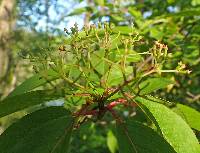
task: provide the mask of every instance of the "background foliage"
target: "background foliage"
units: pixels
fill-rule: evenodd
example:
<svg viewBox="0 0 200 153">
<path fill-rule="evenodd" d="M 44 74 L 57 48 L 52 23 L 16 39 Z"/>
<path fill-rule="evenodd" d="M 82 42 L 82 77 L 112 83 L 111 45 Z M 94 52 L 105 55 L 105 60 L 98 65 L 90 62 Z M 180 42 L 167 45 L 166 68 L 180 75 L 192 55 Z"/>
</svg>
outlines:
<svg viewBox="0 0 200 153">
<path fill-rule="evenodd" d="M 135 0 L 131 1 L 121 0 L 114 1 L 98 0 L 79 1 L 39 0 L 20 0 L 9 2 L 14 4 L 14 6 L 6 19 L 10 28 L 7 33 L 3 34 L 3 28 L 0 29 L 0 33 L 1 43 L 0 52 L 4 51 L 9 58 L 5 72 L 0 77 L 0 89 L 1 99 L 4 99 L 13 89 L 27 78 L 33 75 L 38 70 L 31 66 L 30 61 L 22 58 L 26 58 L 29 55 L 37 56 L 41 54 L 45 51 L 50 52 L 53 50 L 58 49 L 58 45 L 63 45 L 67 37 L 64 31 L 64 27 L 70 30 L 71 25 L 67 23 L 75 18 L 79 18 L 79 29 L 82 29 L 83 24 L 96 24 L 100 22 L 108 21 L 119 27 L 117 30 L 124 34 L 133 31 L 143 37 L 141 44 L 136 45 L 136 51 L 140 51 L 145 52 L 153 46 L 153 41 L 158 40 L 167 45 L 169 53 L 172 53 L 170 59 L 169 57 L 163 69 L 174 69 L 179 61 L 183 61 L 188 69 L 192 70 L 192 73 L 188 75 L 182 75 L 171 73 L 164 74 L 164 77 L 176 82 L 165 89 L 161 89 L 151 94 L 173 102 L 178 103 L 178 109 L 174 107 L 174 111 L 183 116 L 194 130 L 198 139 L 200 139 L 199 131 L 200 127 L 199 123 L 200 99 L 200 34 L 199 26 L 200 24 L 200 4 L 198 0 Z M 108 152 L 115 153 L 118 149 L 114 142 L 116 138 L 116 133 L 113 129 L 112 124 L 105 128 L 104 124 L 108 124 L 103 121 L 97 124 L 91 123 L 82 126 L 80 131 L 75 131 L 73 138 L 70 152 L 78 153 L 95 152 L 101 153 Z M 45 107 L 49 104 L 43 104 L 12 114 L 1 119 L 1 128 L 2 132 L 13 122 L 25 115 L 28 112 L 32 112 L 42 107 Z M 37 105 L 37 95 L 48 95 L 40 101 L 47 101 L 56 99 L 63 93 L 56 93 L 53 95 L 49 93 L 36 92 L 32 95 L 24 95 L 24 99 L 19 99 L 19 103 L 23 103 L 25 98 L 29 99 L 32 96 L 30 103 Z M 17 92 L 30 91 L 33 84 L 36 87 L 44 85 L 38 89 L 49 89 L 51 86 L 41 79 L 39 83 L 33 81 L 42 76 L 35 74 L 31 84 L 26 84 Z M 19 110 L 16 106 L 11 104 L 8 108 L 10 112 L 8 114 Z M 147 121 L 143 115 L 138 115 L 133 118 L 139 121 Z M 0 116 L 4 116 L 7 112 L 1 104 L 0 111 Z M 54 80 L 57 76 L 52 72 L 48 72 L 53 77 L 49 80 Z M 142 126 L 134 122 L 136 128 Z M 2 5 L 5 0 L 1 0 L 0 3 Z M 107 116 L 109 122 L 111 116 Z M 12 99 L 7 99 L 7 101 L 12 101 Z M 142 113 L 138 110 L 138 114 Z M 57 104 L 55 101 L 53 105 Z M 145 106 L 150 108 L 152 106 Z"/>
</svg>

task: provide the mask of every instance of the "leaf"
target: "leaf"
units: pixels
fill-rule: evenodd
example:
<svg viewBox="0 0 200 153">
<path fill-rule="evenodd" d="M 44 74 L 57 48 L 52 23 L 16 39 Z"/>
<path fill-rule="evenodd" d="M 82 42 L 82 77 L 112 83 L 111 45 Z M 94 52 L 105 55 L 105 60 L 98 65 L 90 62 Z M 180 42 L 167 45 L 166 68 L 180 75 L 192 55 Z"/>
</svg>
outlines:
<svg viewBox="0 0 200 153">
<path fill-rule="evenodd" d="M 157 26 L 153 26 L 155 27 L 151 27 L 150 30 L 150 35 L 153 39 L 154 38 L 158 40 L 162 40 L 165 35 L 165 33 L 163 33 L 163 29 Z"/>
<path fill-rule="evenodd" d="M 116 52 L 116 50 L 111 51 L 115 54 L 116 54 L 116 59 L 117 61 L 122 60 L 125 56 L 126 58 L 126 62 L 138 62 L 142 60 L 142 59 L 141 55 L 137 53 L 137 52 L 132 50 L 128 50 L 126 54 L 124 49 L 120 49 L 119 52 Z"/>
<path fill-rule="evenodd" d="M 171 146 L 166 142 L 164 138 L 163 138 L 159 135 L 152 129 L 138 122 L 132 121 L 128 121 L 127 123 L 123 124 L 118 124 L 117 127 L 117 136 L 119 148 L 120 153 L 175 153 L 175 152 Z"/>
<path fill-rule="evenodd" d="M 119 14 L 115 15 L 113 13 L 110 17 L 111 21 L 116 22 L 120 22 L 124 21 L 124 17 L 122 16 L 117 15 Z"/>
<path fill-rule="evenodd" d="M 156 24 L 166 23 L 170 22 L 167 20 L 170 20 L 164 17 L 163 16 L 163 19 L 161 15 L 160 17 L 152 19 L 145 20 L 142 22 L 141 23 L 140 27 L 141 25 L 140 29 L 143 34 L 143 31 L 147 31 L 145 32 L 149 31 L 149 27 L 151 27 Z"/>
<path fill-rule="evenodd" d="M 86 12 L 92 12 L 93 11 L 91 7 L 84 7 L 82 8 L 77 8 L 73 10 L 70 14 L 67 15 L 69 16 L 80 15 Z"/>
<path fill-rule="evenodd" d="M 36 74 L 28 79 L 26 80 L 14 89 L 9 95 L 10 96 L 20 95 L 21 94 L 27 92 L 36 88 L 45 84 L 49 81 L 51 81 L 59 78 L 59 75 L 54 71 L 50 69 L 51 70 L 49 70 L 45 72 L 39 73 L 41 74 Z M 45 78 L 44 76 L 45 74 Z"/>
<path fill-rule="evenodd" d="M 97 5 L 104 6 L 104 0 L 94 0 L 94 1 Z"/>
<path fill-rule="evenodd" d="M 162 77 L 158 78 L 150 78 L 142 82 L 139 86 L 141 90 L 140 93 L 141 95 L 148 94 L 159 89 L 160 89 L 164 88 L 170 84 L 173 84 L 174 82 L 168 79 L 164 78 L 160 78 Z"/>
<path fill-rule="evenodd" d="M 165 106 L 161 104 L 150 101 L 141 97 L 136 97 L 134 100 L 139 104 L 140 104 L 146 108 L 145 112 L 148 114 L 149 113 L 154 117 L 153 121 L 157 127 L 161 132 L 163 136 L 171 145 L 177 153 L 200 153 L 200 147 L 197 139 L 191 128 L 189 126 L 181 117 Z"/>
<path fill-rule="evenodd" d="M 128 11 L 133 17 L 137 19 L 141 19 L 142 18 L 142 14 L 141 11 L 138 10 L 134 7 L 130 7 L 129 6 Z"/>
<path fill-rule="evenodd" d="M 24 117 L 20 120 L 9 127 L 0 137 L 0 146 L 2 153 L 68 153 L 69 143 L 73 125 L 73 120 L 70 116 L 70 114 L 67 110 L 62 107 L 50 107 L 32 113 Z"/>
<path fill-rule="evenodd" d="M 123 75 L 119 66 L 115 65 L 113 65 L 110 70 L 105 77 L 105 79 L 107 79 L 106 83 L 110 86 L 113 86 L 121 84 L 123 81 Z"/>
<path fill-rule="evenodd" d="M 185 105 L 179 104 L 178 103 L 176 109 L 175 107 L 176 111 L 175 112 L 181 116 L 191 127 L 199 131 L 200 131 L 200 112 L 199 112 L 196 110 L 192 108 Z"/>
<path fill-rule="evenodd" d="M 191 9 L 185 10 L 175 13 L 169 13 L 163 16 L 166 17 L 182 17 L 185 16 L 183 17 L 188 16 L 196 16 L 200 15 L 200 10 L 198 7 L 197 9 L 195 8 L 196 9 Z"/>
<path fill-rule="evenodd" d="M 129 62 L 137 62 L 141 61 L 142 58 L 141 55 L 140 55 L 136 52 L 132 51 L 134 52 L 132 54 L 128 54 L 126 58 L 128 59 L 125 59 Z"/>
<path fill-rule="evenodd" d="M 121 82 L 122 84 L 124 80 L 123 75 L 123 73 L 120 67 L 120 65 L 113 65 L 110 70 L 106 75 L 105 78 L 106 76 L 107 81 L 106 83 L 110 86 L 116 86 L 121 84 Z M 124 71 L 125 71 L 125 74 L 127 78 L 130 74 L 131 74 L 133 69 L 132 70 L 132 66 L 127 66 Z"/>
<path fill-rule="evenodd" d="M 112 131 L 110 131 L 112 130 L 108 131 L 107 136 L 107 145 L 111 153 L 116 153 L 116 152 L 118 148 L 117 144 L 117 140 Z"/>
<path fill-rule="evenodd" d="M 200 1 L 198 0 L 192 0 L 191 4 L 194 6 L 199 5 L 200 5 Z"/>
<path fill-rule="evenodd" d="M 130 35 L 128 34 L 133 33 L 133 28 L 125 26 L 118 26 L 114 27 L 112 31 L 115 33 L 119 33 L 119 32 L 124 35 Z"/>
<path fill-rule="evenodd" d="M 55 92 L 55 90 L 39 90 L 35 91 L 29 92 L 23 94 L 10 97 L 7 98 L 0 102 L 0 117 L 2 117 L 10 114 L 15 112 L 26 108 L 32 106 L 36 105 L 49 101 L 58 99 L 62 97 L 62 93 L 60 92 Z"/>
<path fill-rule="evenodd" d="M 91 63 L 93 67 L 99 74 L 103 75 L 108 71 L 109 65 L 105 62 L 107 61 L 103 60 L 105 53 L 105 51 L 103 50 L 99 50 L 98 52 L 91 55 Z"/>
<path fill-rule="evenodd" d="M 77 65 L 77 67 L 73 66 L 71 66 L 69 73 L 69 78 L 73 80 L 75 80 L 80 77 L 81 73 L 81 72 L 78 67 Z"/>
</svg>

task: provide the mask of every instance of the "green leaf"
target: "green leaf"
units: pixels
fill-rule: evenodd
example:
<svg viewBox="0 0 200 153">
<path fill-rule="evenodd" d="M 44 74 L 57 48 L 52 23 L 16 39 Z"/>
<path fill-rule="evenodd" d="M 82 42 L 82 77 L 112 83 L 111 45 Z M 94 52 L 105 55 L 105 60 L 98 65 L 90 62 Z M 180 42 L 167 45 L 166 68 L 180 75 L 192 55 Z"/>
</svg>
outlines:
<svg viewBox="0 0 200 153">
<path fill-rule="evenodd" d="M 50 69 L 51 70 L 49 70 L 45 72 L 39 73 L 41 74 L 36 74 L 28 79 L 26 80 L 14 89 L 9 95 L 10 96 L 20 95 L 21 94 L 27 92 L 36 88 L 45 84 L 49 81 L 51 81 L 59 78 L 59 74 L 54 71 Z"/>
<path fill-rule="evenodd" d="M 163 29 L 157 26 L 153 26 L 155 27 L 151 27 L 150 30 L 150 35 L 153 39 L 154 38 L 158 40 L 162 40 L 165 35 L 163 32 Z"/>
<path fill-rule="evenodd" d="M 86 12 L 92 12 L 92 8 L 90 7 L 82 7 L 84 8 L 79 8 L 75 9 L 69 14 L 67 15 L 69 16 L 80 15 Z"/>
<path fill-rule="evenodd" d="M 181 117 L 171 110 L 162 104 L 156 103 L 141 97 L 136 97 L 134 100 L 140 104 L 144 107 L 144 111 L 148 114 L 150 113 L 153 117 L 153 119 L 152 119 L 157 127 L 161 132 L 163 136 L 171 145 L 177 153 L 200 153 L 200 147 L 197 139 L 191 128 L 189 126 Z"/>
<path fill-rule="evenodd" d="M 116 26 L 118 27 L 114 27 L 112 31 L 115 33 L 119 33 L 119 32 L 124 35 L 130 35 L 128 34 L 133 33 L 133 28 L 125 26 Z"/>
<path fill-rule="evenodd" d="M 170 13 L 163 16 L 166 17 L 182 17 L 185 16 L 183 17 L 188 16 L 195 16 L 196 14 L 196 16 L 200 15 L 200 9 L 199 8 L 195 9 L 197 8 L 193 9 L 184 10 L 176 13 Z"/>
<path fill-rule="evenodd" d="M 142 58 L 141 55 L 139 55 L 136 51 L 135 53 L 134 50 L 132 54 L 128 54 L 126 58 L 127 61 L 130 62 L 137 62 L 141 61 Z"/>
<path fill-rule="evenodd" d="M 192 0 L 191 4 L 194 6 L 199 5 L 200 5 L 200 1 L 198 0 Z"/>
<path fill-rule="evenodd" d="M 141 33 L 142 33 L 146 31 L 146 32 L 149 31 L 149 27 L 150 27 L 156 24 L 167 23 L 169 22 L 169 19 L 165 18 L 162 18 L 162 16 L 157 18 L 145 20 L 140 23 L 142 24 L 138 26 L 142 26 L 140 27 Z"/>
<path fill-rule="evenodd" d="M 0 117 L 2 117 L 10 114 L 23 109 L 46 102 L 53 100 L 54 100 L 58 99 L 62 97 L 62 93 L 60 92 L 55 92 L 55 90 L 39 90 L 35 91 L 29 92 L 23 94 L 10 97 L 8 97 L 2 101 L 0 103 Z"/>
<path fill-rule="evenodd" d="M 117 15 L 119 14 L 115 15 L 113 14 L 110 16 L 111 20 L 118 22 L 120 22 L 124 21 L 124 17 L 122 16 Z"/>
<path fill-rule="evenodd" d="M 120 67 L 120 65 L 113 65 L 110 70 L 105 76 L 105 77 L 107 80 L 107 85 L 112 86 L 116 86 L 121 84 L 121 82 L 122 84 L 124 80 L 123 76 L 123 73 Z M 133 70 L 132 66 L 127 66 L 124 71 L 125 71 L 125 73 L 126 77 L 130 75 L 131 74 Z"/>
<path fill-rule="evenodd" d="M 128 11 L 133 17 L 137 19 L 141 19 L 142 18 L 142 14 L 141 11 L 138 10 L 134 7 L 130 7 L 129 6 Z"/>
<path fill-rule="evenodd" d="M 96 4 L 101 5 L 99 6 L 104 6 L 104 0 L 94 0 Z"/>
<path fill-rule="evenodd" d="M 191 127 L 199 131 L 200 131 L 200 112 L 199 112 L 196 110 L 192 108 L 185 105 L 179 104 L 178 103 L 176 109 L 175 107 L 176 111 L 175 112 L 181 116 Z"/>
<path fill-rule="evenodd" d="M 99 50 L 99 51 L 91 55 L 91 63 L 93 67 L 99 74 L 103 75 L 108 71 L 109 65 L 107 63 L 103 58 L 104 58 L 105 52 L 104 50 Z"/>
<path fill-rule="evenodd" d="M 141 95 L 148 94 L 159 89 L 160 89 L 164 88 L 170 84 L 173 84 L 174 82 L 168 79 L 164 78 L 150 78 L 142 82 L 139 86 L 141 90 L 140 93 Z"/>
<path fill-rule="evenodd" d="M 73 80 L 75 80 L 80 77 L 81 73 L 81 72 L 78 67 L 79 66 L 74 67 L 76 66 L 71 66 L 69 73 L 69 78 Z"/>
<path fill-rule="evenodd" d="M 107 79 L 106 83 L 110 86 L 118 85 L 122 83 L 120 82 L 123 82 L 123 75 L 119 66 L 117 65 L 113 65 L 110 70 L 105 77 L 105 79 Z"/>
<path fill-rule="evenodd" d="M 24 117 L 20 120 L 9 127 L 0 137 L 0 147 L 2 153 L 67 153 L 69 146 L 69 142 L 73 126 L 73 120 L 70 116 L 70 114 L 67 110 L 62 107 L 50 107 L 32 113 Z"/>
<path fill-rule="evenodd" d="M 175 152 L 171 146 L 166 142 L 164 138 L 163 138 L 159 135 L 152 129 L 138 122 L 132 121 L 128 121 L 127 123 L 123 124 L 117 124 L 117 136 L 119 147 L 119 149 L 120 153 L 175 153 Z"/>
<path fill-rule="evenodd" d="M 112 131 L 110 130 L 107 134 L 107 145 L 111 153 L 116 153 L 116 152 L 118 148 L 117 144 L 117 140 Z"/>
<path fill-rule="evenodd" d="M 124 49 L 120 49 L 119 52 L 115 50 L 112 51 L 113 54 L 116 54 L 116 59 L 117 61 L 122 60 L 125 56 L 126 62 L 138 62 L 142 60 L 142 56 L 135 51 L 131 50 L 128 50 L 126 54 Z"/>
</svg>

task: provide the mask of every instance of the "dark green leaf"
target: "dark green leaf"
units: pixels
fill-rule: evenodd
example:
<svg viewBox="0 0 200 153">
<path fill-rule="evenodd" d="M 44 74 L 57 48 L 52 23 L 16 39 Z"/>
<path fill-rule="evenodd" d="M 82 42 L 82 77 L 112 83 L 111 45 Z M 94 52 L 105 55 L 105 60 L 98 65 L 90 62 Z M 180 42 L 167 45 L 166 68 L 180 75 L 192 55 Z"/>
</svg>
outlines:
<svg viewBox="0 0 200 153">
<path fill-rule="evenodd" d="M 70 117 L 70 113 L 65 109 L 61 107 L 50 107 L 35 112 L 24 117 L 20 120 L 9 127 L 0 137 L 0 143 L 1 153 L 67 153 L 69 146 L 69 142 L 72 130 L 73 123 L 73 119 Z"/>
<path fill-rule="evenodd" d="M 21 94 L 27 92 L 36 88 L 45 84 L 49 81 L 51 81 L 57 79 L 58 79 L 59 76 L 55 71 L 51 70 L 46 71 L 48 72 L 39 73 L 41 74 L 36 74 L 28 79 L 26 80 L 18 86 L 11 92 L 9 96 L 13 96 Z"/>
<path fill-rule="evenodd" d="M 48 91 L 42 90 L 38 90 L 36 91 L 28 92 L 23 94 L 10 97 L 7 98 L 0 102 L 0 117 L 2 117 L 10 114 L 15 112 L 26 108 L 32 106 L 36 105 L 53 100 L 54 100 L 58 99 L 62 97 L 62 93 L 60 92 L 56 92 L 53 90 L 46 90 Z"/>
<path fill-rule="evenodd" d="M 118 124 L 117 127 L 117 136 L 118 140 L 119 148 L 120 153 L 175 153 L 175 152 L 171 146 L 165 141 L 165 139 L 160 136 L 152 129 L 138 122 L 130 121 L 129 121 L 125 124 Z"/>
<path fill-rule="evenodd" d="M 153 120 L 159 131 L 160 130 L 164 137 L 172 146 L 177 153 L 200 153 L 200 147 L 197 139 L 191 128 L 189 126 L 181 117 L 171 110 L 162 104 L 157 103 L 143 98 L 141 97 L 136 97 L 135 100 L 137 102 L 146 108 L 147 110 L 143 109 L 148 115 L 150 112 L 151 116 L 152 114 Z"/>
</svg>

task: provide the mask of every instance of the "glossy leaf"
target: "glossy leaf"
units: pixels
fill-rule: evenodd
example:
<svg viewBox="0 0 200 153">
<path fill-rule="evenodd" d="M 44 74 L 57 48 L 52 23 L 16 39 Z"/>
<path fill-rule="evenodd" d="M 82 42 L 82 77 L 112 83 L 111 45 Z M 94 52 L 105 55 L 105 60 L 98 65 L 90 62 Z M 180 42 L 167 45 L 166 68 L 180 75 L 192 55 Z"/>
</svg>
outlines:
<svg viewBox="0 0 200 153">
<path fill-rule="evenodd" d="M 56 72 L 52 70 L 48 70 L 47 72 L 44 72 L 40 74 L 36 74 L 28 79 L 26 80 L 18 86 L 11 92 L 9 96 L 13 96 L 21 94 L 27 92 L 36 88 L 45 84 L 49 81 L 51 81 L 59 78 L 59 76 Z"/>
<path fill-rule="evenodd" d="M 117 134 L 119 149 L 120 153 L 175 153 L 175 152 L 171 146 L 166 142 L 166 140 L 159 135 L 152 129 L 138 122 L 132 121 L 128 121 L 127 123 L 123 124 L 117 124 Z"/>
<path fill-rule="evenodd" d="M 2 153 L 67 153 L 69 146 L 69 142 L 72 130 L 73 123 L 73 119 L 70 117 L 70 113 L 65 109 L 61 107 L 50 107 L 32 113 L 24 117 L 20 120 L 9 127 L 0 137 L 0 147 Z"/>
<path fill-rule="evenodd" d="M 162 104 L 157 103 L 143 98 L 142 97 L 138 97 L 134 99 L 137 102 L 143 106 L 144 106 L 144 110 L 147 114 L 151 114 L 153 118 L 153 119 L 149 116 L 154 122 L 158 129 L 162 134 L 164 137 L 172 146 L 177 153 L 200 153 L 200 147 L 197 139 L 191 128 L 189 126 L 181 117 L 171 110 Z"/>
<path fill-rule="evenodd" d="M 142 82 L 139 86 L 141 90 L 140 93 L 141 95 L 148 94 L 159 89 L 161 89 L 167 87 L 169 85 L 174 83 L 174 82 L 168 79 L 164 78 L 150 78 Z"/>
<path fill-rule="evenodd" d="M 177 112 L 191 127 L 199 131 L 200 131 L 200 112 L 199 112 L 196 110 L 192 108 L 185 105 L 179 104 L 177 104 L 177 108 L 174 108 L 177 110 L 174 112 Z"/>
<path fill-rule="evenodd" d="M 54 90 L 50 90 L 44 91 L 46 90 L 36 90 L 38 91 L 34 91 L 28 92 L 23 94 L 10 97 L 7 98 L 0 102 L 0 117 L 2 117 L 10 114 L 23 109 L 46 102 L 53 100 L 54 100 L 58 99 L 62 97 L 62 93 L 60 92 L 55 92 Z"/>
</svg>

